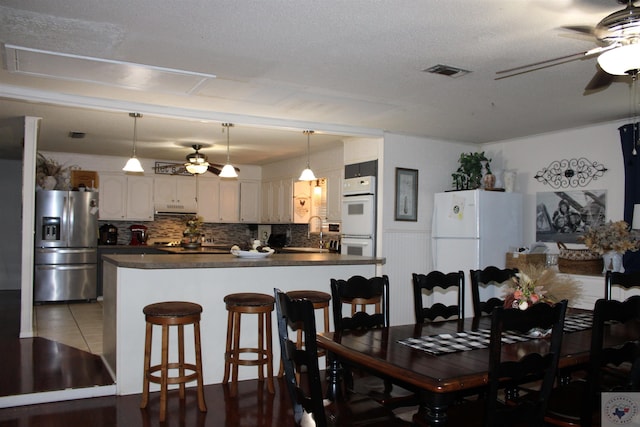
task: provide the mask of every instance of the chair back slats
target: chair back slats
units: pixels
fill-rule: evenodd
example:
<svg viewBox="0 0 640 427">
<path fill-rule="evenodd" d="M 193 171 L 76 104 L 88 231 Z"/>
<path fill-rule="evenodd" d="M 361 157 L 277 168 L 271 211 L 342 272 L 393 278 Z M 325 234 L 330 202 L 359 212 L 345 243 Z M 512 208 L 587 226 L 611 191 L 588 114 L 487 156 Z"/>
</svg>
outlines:
<svg viewBox="0 0 640 427">
<path fill-rule="evenodd" d="M 551 305 L 544 303 L 535 304 L 527 310 L 494 308 L 492 315 L 490 343 L 489 378 L 489 387 L 486 401 L 484 426 L 508 425 L 512 422 L 527 420 L 533 425 L 542 425 L 547 403 L 554 384 L 562 341 L 565 314 L 568 302 L 564 300 L 556 304 Z M 508 355 L 509 359 L 502 360 L 503 351 L 502 334 L 506 331 L 527 332 L 532 329 L 552 330 L 550 338 L 543 341 L 548 344 L 543 352 L 533 352 L 522 356 L 516 355 Z M 498 392 L 503 388 L 507 392 L 518 385 L 531 382 L 533 380 L 541 380 L 539 391 L 535 399 L 518 399 L 503 405 L 498 403 Z"/>
<path fill-rule="evenodd" d="M 494 266 L 490 266 L 480 270 L 470 270 L 471 286 L 474 315 L 476 317 L 492 313 L 494 307 L 502 306 L 504 302 L 501 298 L 492 297 L 482 302 L 480 295 L 480 287 L 496 286 L 500 286 L 506 281 L 511 279 L 518 271 L 518 269 L 500 269 Z"/>
<path fill-rule="evenodd" d="M 353 276 L 347 280 L 337 279 L 331 279 L 332 302 L 334 323 L 336 331 L 341 331 L 385 327 L 389 325 L 389 281 L 387 275 L 378 277 L 366 278 L 362 276 Z M 343 315 L 343 304 L 349 304 L 351 317 Z M 374 306 L 367 312 L 366 306 Z"/>
<path fill-rule="evenodd" d="M 605 299 L 609 300 L 612 299 L 612 290 L 613 286 L 617 286 L 627 290 L 636 287 L 640 288 L 640 272 L 626 273 L 607 271 L 605 278 Z"/>
<path fill-rule="evenodd" d="M 323 396 L 317 356 L 316 332 L 315 319 L 313 304 L 308 300 L 293 300 L 285 293 L 275 288 L 276 308 L 281 355 L 285 374 L 285 380 L 293 407 L 295 420 L 297 425 L 301 423 L 305 412 L 312 415 L 317 427 L 323 427 L 327 425 L 326 417 L 323 404 Z M 299 328 L 303 330 L 305 344 L 303 349 L 298 349 L 296 343 L 289 338 L 289 330 L 298 332 Z M 303 374 L 306 378 L 306 388 L 301 387 L 302 381 L 298 383 L 296 379 L 296 374 Z"/>
<path fill-rule="evenodd" d="M 457 316 L 460 319 L 464 317 L 464 273 L 460 271 L 446 274 L 439 271 L 432 271 L 426 275 L 422 274 L 413 273 L 412 277 L 414 300 L 414 310 L 416 323 L 423 323 L 426 321 L 433 321 L 438 318 L 447 319 Z M 457 303 L 453 305 L 446 305 L 437 301 L 429 307 L 425 307 L 423 301 L 423 290 L 433 295 L 436 288 L 446 290 L 453 288 L 457 288 Z"/>
</svg>

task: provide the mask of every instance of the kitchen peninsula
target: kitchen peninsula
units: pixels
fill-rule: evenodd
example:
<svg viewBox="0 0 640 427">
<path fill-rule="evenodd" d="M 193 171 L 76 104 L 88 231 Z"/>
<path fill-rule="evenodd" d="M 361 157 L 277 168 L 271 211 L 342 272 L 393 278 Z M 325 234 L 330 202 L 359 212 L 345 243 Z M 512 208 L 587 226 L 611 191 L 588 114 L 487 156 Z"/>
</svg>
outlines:
<svg viewBox="0 0 640 427">
<path fill-rule="evenodd" d="M 330 292 L 330 278 L 347 278 L 354 275 L 375 276 L 377 267 L 385 263 L 385 259 L 327 253 L 299 253 L 295 254 L 275 254 L 266 258 L 239 258 L 229 254 L 186 254 L 104 255 L 103 291 L 104 331 L 103 355 L 105 362 L 114 375 L 118 395 L 140 393 L 142 389 L 142 377 L 145 323 L 142 311 L 144 306 L 161 301 L 192 301 L 204 306 L 201 321 L 203 372 L 205 384 L 221 383 L 223 376 L 227 321 L 227 313 L 223 299 L 225 295 L 237 292 L 258 292 L 272 295 L 274 286 L 284 291 L 305 289 Z M 257 320 L 252 316 L 247 316 L 242 325 L 242 346 L 254 347 L 257 342 Z M 187 360 L 193 360 L 193 328 L 185 328 L 185 352 Z M 280 361 L 274 310 L 273 321 L 273 344 L 274 366 L 276 372 Z M 239 380 L 257 378 L 257 367 L 240 367 Z M 160 348 L 160 330 L 153 335 L 153 348 Z M 171 331 L 171 352 L 177 349 L 175 332 Z M 320 313 L 317 320 L 321 322 Z"/>
</svg>

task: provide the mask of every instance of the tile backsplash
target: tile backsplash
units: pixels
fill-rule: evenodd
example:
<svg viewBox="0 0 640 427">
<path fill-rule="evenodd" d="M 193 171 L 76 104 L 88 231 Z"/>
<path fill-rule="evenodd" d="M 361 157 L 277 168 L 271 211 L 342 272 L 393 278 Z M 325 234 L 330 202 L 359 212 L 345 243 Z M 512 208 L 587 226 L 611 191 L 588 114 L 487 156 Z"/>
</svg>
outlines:
<svg viewBox="0 0 640 427">
<path fill-rule="evenodd" d="M 147 229 L 148 237 L 154 239 L 162 238 L 171 241 L 181 239 L 189 216 L 183 215 L 159 215 L 151 222 L 119 221 L 99 221 L 99 227 L 105 224 L 112 224 L 118 228 L 118 245 L 128 245 L 131 239 L 130 226 L 136 224 L 144 225 Z M 239 224 L 205 223 L 200 226 L 205 238 L 219 244 L 247 244 L 254 239 L 263 237 L 258 235 L 257 224 Z M 285 234 L 290 231 L 291 238 L 288 246 L 313 247 L 319 246 L 319 236 L 315 233 L 308 239 L 308 224 L 275 224 L 271 226 L 272 233 L 280 233 Z M 337 234 L 330 238 L 338 238 Z M 329 239 L 328 235 L 325 240 Z"/>
</svg>

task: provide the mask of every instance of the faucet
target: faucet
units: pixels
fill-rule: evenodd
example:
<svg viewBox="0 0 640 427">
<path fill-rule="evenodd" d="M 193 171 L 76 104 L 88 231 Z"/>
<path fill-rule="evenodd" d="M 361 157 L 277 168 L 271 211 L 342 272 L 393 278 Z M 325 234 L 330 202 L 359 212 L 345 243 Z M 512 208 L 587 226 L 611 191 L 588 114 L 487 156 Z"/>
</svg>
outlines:
<svg viewBox="0 0 640 427">
<path fill-rule="evenodd" d="M 323 222 L 323 218 L 319 216 L 315 215 L 311 216 L 308 222 L 308 239 L 310 239 L 310 236 L 311 224 L 314 219 L 319 219 L 320 221 L 320 229 L 319 236 L 320 240 L 319 245 L 320 248 L 323 248 L 324 244 L 323 239 L 323 232 L 322 228 Z"/>
</svg>

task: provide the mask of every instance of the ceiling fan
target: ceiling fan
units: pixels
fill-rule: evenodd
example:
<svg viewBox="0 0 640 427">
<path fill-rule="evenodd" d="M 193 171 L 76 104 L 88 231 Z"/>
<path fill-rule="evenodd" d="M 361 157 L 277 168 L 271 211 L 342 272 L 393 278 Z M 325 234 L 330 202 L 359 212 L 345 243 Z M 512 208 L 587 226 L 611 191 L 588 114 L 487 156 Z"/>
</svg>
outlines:
<svg viewBox="0 0 640 427">
<path fill-rule="evenodd" d="M 598 57 L 598 70 L 585 88 L 585 92 L 600 89 L 608 86 L 614 79 L 616 75 L 630 75 L 635 76 L 640 68 L 640 7 L 633 6 L 636 0 L 616 0 L 621 4 L 626 4 L 625 8 L 608 15 L 599 22 L 595 27 L 587 26 L 564 26 L 565 29 L 594 37 L 598 47 L 586 51 L 495 72 L 500 75 L 496 80 L 502 79 L 561 64 L 579 59 L 594 57 Z"/>
<path fill-rule="evenodd" d="M 191 153 L 186 156 L 187 163 L 185 164 L 186 170 L 193 174 L 201 174 L 207 171 L 219 176 L 224 165 L 220 164 L 212 163 L 207 162 L 207 156 L 198 151 L 203 148 L 202 145 L 195 144 L 191 147 L 196 151 L 193 153 Z M 238 172 L 241 171 L 236 167 L 233 168 Z"/>
</svg>

